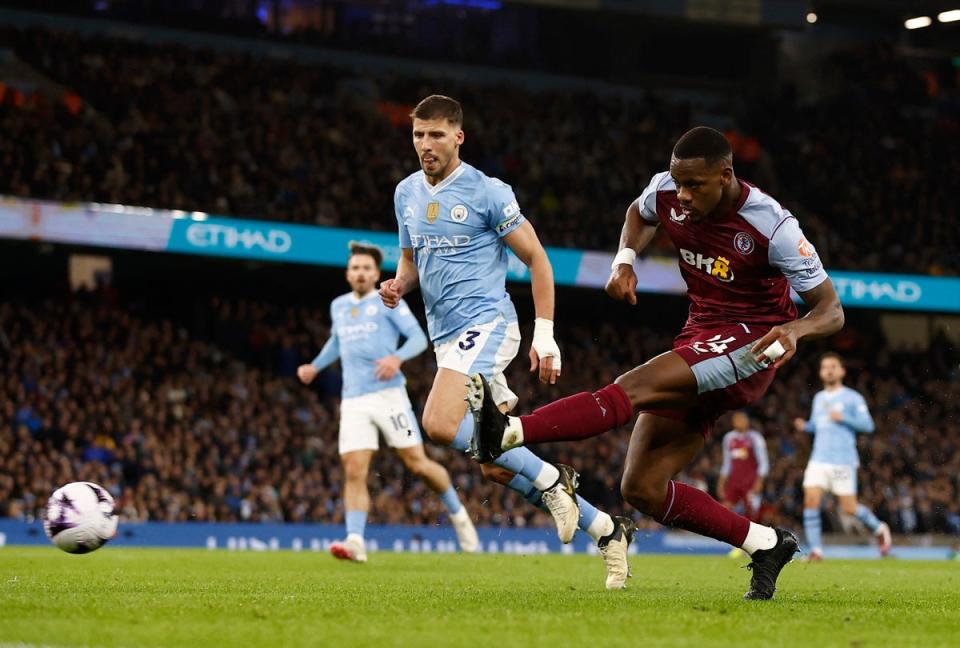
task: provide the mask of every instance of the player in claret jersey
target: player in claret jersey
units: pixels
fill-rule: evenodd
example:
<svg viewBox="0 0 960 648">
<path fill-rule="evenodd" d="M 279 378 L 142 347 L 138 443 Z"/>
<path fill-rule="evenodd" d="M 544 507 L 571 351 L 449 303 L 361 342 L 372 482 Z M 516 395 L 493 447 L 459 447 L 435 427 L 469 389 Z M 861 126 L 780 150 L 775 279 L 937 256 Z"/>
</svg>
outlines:
<svg viewBox="0 0 960 648">
<path fill-rule="evenodd" d="M 717 492 L 724 505 L 734 510 L 741 506 L 745 516 L 751 519 L 756 519 L 759 512 L 763 480 L 769 470 L 769 463 L 766 444 L 763 436 L 757 431 L 750 428 L 750 420 L 745 412 L 736 412 L 733 416 L 733 428 L 724 437 L 722 442 L 723 460 L 717 487 Z"/>
<path fill-rule="evenodd" d="M 624 425 L 640 412 L 631 438 L 620 490 L 626 501 L 662 523 L 724 541 L 751 554 L 752 581 L 746 599 L 771 599 L 781 570 L 800 548 L 793 533 L 760 525 L 728 509 L 702 491 L 671 479 L 699 453 L 719 414 L 746 406 L 763 396 L 776 370 L 794 356 L 799 341 L 831 335 L 843 327 L 843 309 L 812 244 L 806 240 L 796 219 L 769 195 L 734 176 L 731 146 L 721 132 L 700 126 L 682 135 L 674 147 L 669 170 L 655 175 L 641 195 L 627 209 L 620 245 L 606 289 L 614 298 L 636 304 L 635 257 L 653 238 L 658 227 L 664 228 L 676 247 L 691 303 L 687 322 L 670 350 L 627 372 L 595 393 L 585 392 L 553 402 L 525 416 L 506 416 L 488 405 L 486 385 L 480 376 L 474 376 L 471 398 L 477 419 L 473 443 L 475 458 L 483 463 L 518 445 L 588 438 Z M 811 310 L 800 320 L 790 294 L 792 286 Z"/>
</svg>

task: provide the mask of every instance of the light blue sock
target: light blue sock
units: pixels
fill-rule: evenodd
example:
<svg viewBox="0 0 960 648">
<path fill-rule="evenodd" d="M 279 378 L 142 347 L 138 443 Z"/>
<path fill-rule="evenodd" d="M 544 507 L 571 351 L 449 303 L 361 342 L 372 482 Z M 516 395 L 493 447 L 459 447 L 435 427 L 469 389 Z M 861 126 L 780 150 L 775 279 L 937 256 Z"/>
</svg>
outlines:
<svg viewBox="0 0 960 648">
<path fill-rule="evenodd" d="M 810 549 L 822 550 L 822 532 L 821 517 L 819 508 L 805 508 L 803 512 L 803 521 L 805 534 L 807 543 Z"/>
<path fill-rule="evenodd" d="M 469 448 L 474 429 L 474 418 L 469 411 L 461 422 L 454 439 L 451 443 L 449 447 L 462 452 L 466 452 Z"/>
<path fill-rule="evenodd" d="M 530 503 L 539 508 L 546 511 L 546 507 L 542 503 L 542 492 L 536 489 L 529 479 L 517 473 L 507 485 L 507 486 L 520 494 Z M 587 531 L 599 513 L 598 509 L 578 494 L 576 497 L 581 511 L 578 525 L 581 530 Z"/>
<path fill-rule="evenodd" d="M 347 535 L 356 534 L 364 537 L 365 526 L 367 517 L 367 512 L 363 511 L 346 511 L 345 517 L 346 525 Z"/>
<path fill-rule="evenodd" d="M 525 477 L 531 482 L 535 482 L 541 471 L 545 463 L 531 451 L 525 447 L 518 447 L 505 452 L 492 463 L 511 472 Z"/>
<path fill-rule="evenodd" d="M 457 514 L 463 507 L 463 506 L 452 484 L 445 492 L 441 494 L 441 498 L 448 511 L 452 515 Z"/>
<path fill-rule="evenodd" d="M 855 514 L 856 516 L 870 531 L 875 533 L 878 529 L 881 523 L 874 513 L 868 509 L 865 505 L 859 504 Z"/>
</svg>

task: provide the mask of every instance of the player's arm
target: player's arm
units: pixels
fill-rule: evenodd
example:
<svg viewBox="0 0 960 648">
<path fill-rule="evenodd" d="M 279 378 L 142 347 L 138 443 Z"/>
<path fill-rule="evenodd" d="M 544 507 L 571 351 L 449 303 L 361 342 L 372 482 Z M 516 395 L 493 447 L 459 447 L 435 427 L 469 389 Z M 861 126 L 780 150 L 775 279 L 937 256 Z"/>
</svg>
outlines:
<svg viewBox="0 0 960 648">
<path fill-rule="evenodd" d="M 766 442 L 764 438 L 760 433 L 753 433 L 754 451 L 756 456 L 757 466 L 757 477 L 751 492 L 758 494 L 761 493 L 764 479 L 769 474 L 769 459 Z"/>
<path fill-rule="evenodd" d="M 814 248 L 804 236 L 795 218 L 784 210 L 784 220 L 778 225 L 770 239 L 768 250 L 770 264 L 780 270 L 791 286 L 811 309 L 803 318 L 773 328 L 753 346 L 752 350 L 759 360 L 764 361 L 764 351 L 776 341 L 784 348 L 779 358 L 771 357 L 776 368 L 781 367 L 795 355 L 798 342 L 804 340 L 826 337 L 839 331 L 844 323 L 843 309 L 832 283 L 829 279 Z"/>
<path fill-rule="evenodd" d="M 326 342 L 317 356 L 310 363 L 301 365 L 297 368 L 297 376 L 303 384 L 310 384 L 320 372 L 338 360 L 340 356 L 338 338 L 335 331 L 332 331 L 331 337 Z"/>
<path fill-rule="evenodd" d="M 731 439 L 731 433 L 728 432 L 723 438 L 722 445 L 723 457 L 717 484 L 717 493 L 718 499 L 722 500 L 726 481 L 730 473 L 731 467 L 731 454 L 729 446 Z"/>
<path fill-rule="evenodd" d="M 402 363 L 419 355 L 427 349 L 428 344 L 427 337 L 405 302 L 401 301 L 399 308 L 390 312 L 389 316 L 391 321 L 405 341 L 395 352 L 376 361 L 375 375 L 380 380 L 391 380 L 399 370 Z"/>
<path fill-rule="evenodd" d="M 642 213 L 644 195 L 630 204 L 626 212 L 624 225 L 621 232 L 618 251 L 611 266 L 611 274 L 604 290 L 615 299 L 633 304 L 637 304 L 636 289 L 638 280 L 633 265 L 637 255 L 646 248 L 656 235 L 657 227 L 656 214 Z"/>
<path fill-rule="evenodd" d="M 875 424 L 864 398 L 858 394 L 853 403 L 849 413 L 842 413 L 842 417 L 839 422 L 849 427 L 859 433 L 872 433 L 875 429 Z"/>
<path fill-rule="evenodd" d="M 544 383 L 555 384 L 561 372 L 561 356 L 553 334 L 555 297 L 552 265 L 530 221 L 525 220 L 503 237 L 504 241 L 522 262 L 529 268 L 536 316 L 533 340 L 529 356 L 531 361 L 530 372 L 536 371 L 539 366 L 539 380 Z"/>
<path fill-rule="evenodd" d="M 419 284 L 419 274 L 413 256 L 413 248 L 402 248 L 395 277 L 384 281 L 380 283 L 379 293 L 384 304 L 389 308 L 396 308 L 402 297 L 417 288 Z"/>
</svg>

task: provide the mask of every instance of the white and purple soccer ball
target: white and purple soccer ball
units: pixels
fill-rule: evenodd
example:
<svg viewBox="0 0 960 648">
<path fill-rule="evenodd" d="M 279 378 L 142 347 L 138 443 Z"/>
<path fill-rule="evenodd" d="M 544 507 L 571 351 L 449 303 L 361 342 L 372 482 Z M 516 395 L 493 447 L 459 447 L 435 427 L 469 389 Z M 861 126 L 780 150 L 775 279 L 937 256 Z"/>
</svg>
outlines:
<svg viewBox="0 0 960 648">
<path fill-rule="evenodd" d="M 51 496 L 47 504 L 44 522 L 44 529 L 47 535 L 56 546 L 65 552 L 78 554 L 93 552 L 115 536 L 118 524 L 118 517 L 115 511 L 114 499 L 105 488 L 90 482 L 73 482 L 65 485 L 55 491 Z"/>
</svg>

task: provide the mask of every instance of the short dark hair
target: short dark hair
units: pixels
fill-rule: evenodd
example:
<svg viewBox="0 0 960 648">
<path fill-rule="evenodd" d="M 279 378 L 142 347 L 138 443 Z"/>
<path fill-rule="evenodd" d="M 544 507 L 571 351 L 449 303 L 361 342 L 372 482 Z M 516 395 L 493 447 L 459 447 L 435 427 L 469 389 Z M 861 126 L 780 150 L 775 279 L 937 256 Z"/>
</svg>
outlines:
<svg viewBox="0 0 960 648">
<path fill-rule="evenodd" d="M 350 255 L 351 257 L 355 255 L 367 255 L 373 258 L 375 264 L 378 270 L 380 269 L 383 258 L 383 254 L 380 248 L 371 244 L 352 242 L 349 245 Z"/>
<path fill-rule="evenodd" d="M 820 356 L 820 362 L 821 362 L 827 359 L 833 359 L 837 360 L 840 365 L 845 368 L 845 362 L 841 356 L 837 353 L 832 351 L 827 351 Z"/>
<path fill-rule="evenodd" d="M 442 95 L 430 95 L 420 101 L 410 114 L 411 119 L 417 119 L 428 120 L 440 118 L 446 118 L 451 124 L 462 126 L 463 122 L 463 112 L 460 103 L 454 99 L 450 97 Z"/>
<path fill-rule="evenodd" d="M 732 148 L 730 143 L 720 131 L 704 126 L 698 126 L 691 129 L 678 139 L 673 149 L 673 157 L 683 160 L 689 159 L 704 158 L 706 163 L 711 165 L 726 158 L 732 158 Z"/>
</svg>

